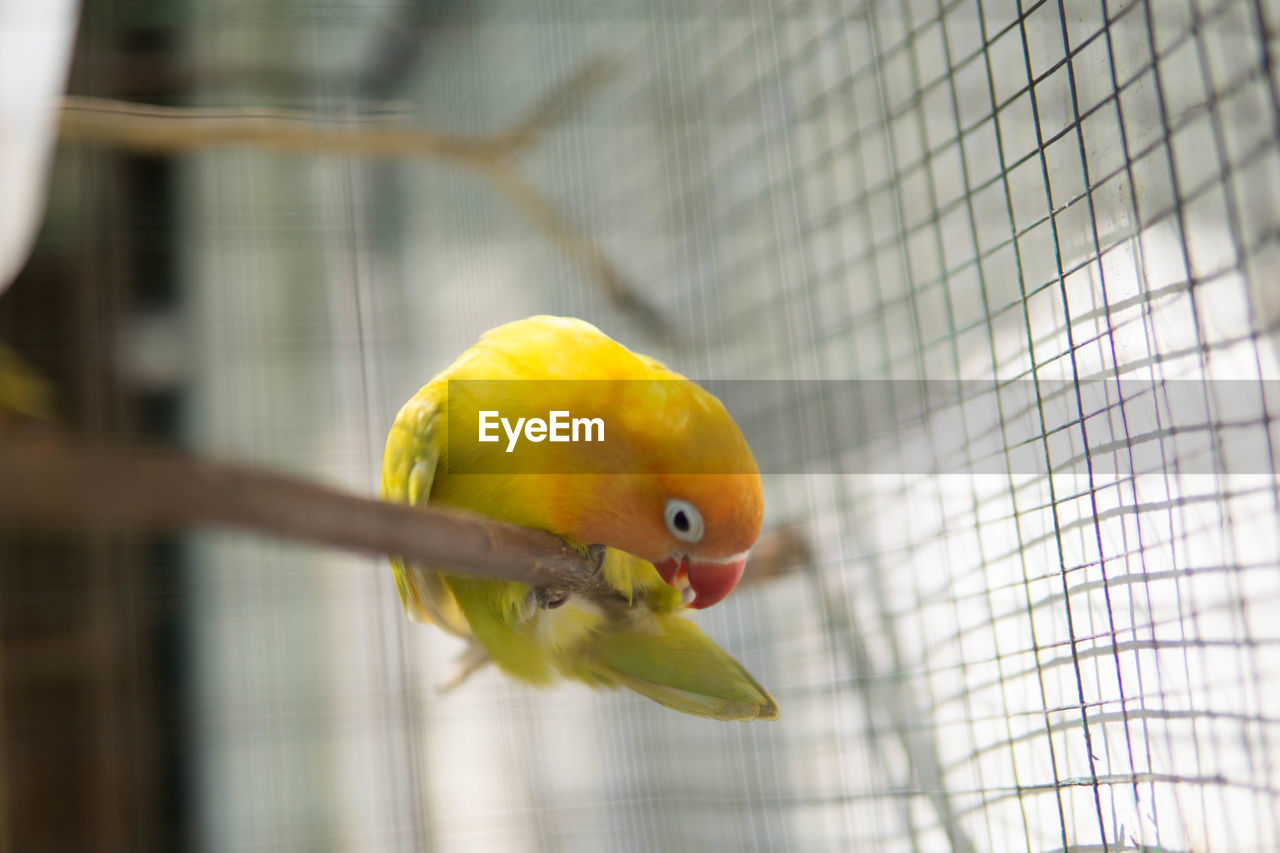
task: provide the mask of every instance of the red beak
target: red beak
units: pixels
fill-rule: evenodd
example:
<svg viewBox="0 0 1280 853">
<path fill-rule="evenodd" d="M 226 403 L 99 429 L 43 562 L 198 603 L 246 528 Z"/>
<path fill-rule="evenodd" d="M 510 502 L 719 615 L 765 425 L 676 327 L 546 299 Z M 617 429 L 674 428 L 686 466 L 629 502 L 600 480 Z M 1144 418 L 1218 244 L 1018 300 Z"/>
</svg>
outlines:
<svg viewBox="0 0 1280 853">
<path fill-rule="evenodd" d="M 738 583 L 745 570 L 746 558 L 732 562 L 695 561 L 681 554 L 655 564 L 657 571 L 668 584 L 678 589 L 692 588 L 696 597 L 686 605 L 696 609 L 703 609 L 720 601 L 728 595 Z"/>
</svg>

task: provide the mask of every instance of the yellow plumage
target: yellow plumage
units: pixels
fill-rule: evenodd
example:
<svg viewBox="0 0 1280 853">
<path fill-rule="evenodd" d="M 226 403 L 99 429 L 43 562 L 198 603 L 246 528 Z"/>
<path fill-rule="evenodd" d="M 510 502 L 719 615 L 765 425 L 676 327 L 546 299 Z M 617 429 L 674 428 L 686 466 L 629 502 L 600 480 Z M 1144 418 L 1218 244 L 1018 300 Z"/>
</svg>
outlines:
<svg viewBox="0 0 1280 853">
<path fill-rule="evenodd" d="M 392 559 L 397 586 L 409 616 L 434 623 L 480 647 L 505 673 L 541 685 L 563 676 L 598 685 L 624 685 L 678 710 L 721 719 L 772 719 L 777 705 L 755 679 L 679 613 L 683 608 L 681 585 L 689 582 L 702 600 L 717 601 L 736 583 L 746 551 L 758 535 L 763 505 L 754 459 L 732 418 L 712 395 L 650 358 L 630 352 L 586 322 L 566 318 L 534 317 L 495 328 L 419 391 L 399 412 L 386 443 L 382 482 L 383 498 L 412 505 L 445 504 L 560 535 L 585 549 L 591 544 L 607 545 L 602 575 L 618 594 L 593 598 L 575 595 L 553 610 L 541 608 L 527 584 L 451 576 Z M 567 409 L 601 412 L 607 443 L 527 443 L 518 455 L 503 456 L 501 443 L 482 446 L 470 437 L 481 412 L 547 412 L 548 396 Z M 494 462 L 517 467 L 494 471 Z"/>
</svg>

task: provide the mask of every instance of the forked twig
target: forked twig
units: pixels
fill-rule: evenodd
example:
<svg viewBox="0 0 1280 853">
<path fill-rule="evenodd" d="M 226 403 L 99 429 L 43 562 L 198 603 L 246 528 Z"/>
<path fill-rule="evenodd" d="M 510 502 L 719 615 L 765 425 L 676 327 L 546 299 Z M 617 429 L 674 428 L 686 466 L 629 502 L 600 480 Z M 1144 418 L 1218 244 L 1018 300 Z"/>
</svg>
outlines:
<svg viewBox="0 0 1280 853">
<path fill-rule="evenodd" d="M 477 168 L 491 181 L 495 188 L 505 196 L 540 230 L 551 240 L 582 270 L 595 279 L 617 308 L 637 316 L 657 337 L 670 341 L 670 329 L 661 314 L 639 295 L 638 291 L 617 269 L 588 237 L 574 229 L 547 200 L 504 161 L 496 160 Z"/>
<path fill-rule="evenodd" d="M 589 62 L 548 91 L 524 119 L 505 131 L 487 137 L 438 132 L 406 123 L 402 116 L 369 114 L 350 118 L 325 117 L 308 111 L 267 108 L 192 108 L 164 106 L 88 96 L 65 96 L 60 114 L 59 133 L 62 140 L 93 142 L 153 153 L 167 153 L 235 145 L 251 145 L 269 149 L 320 154 L 357 154 L 376 157 L 413 156 L 456 160 L 470 165 L 505 158 L 513 158 L 527 151 L 555 121 L 562 117 L 569 105 L 608 76 L 611 66 L 600 60 Z"/>
<path fill-rule="evenodd" d="M 169 153 L 235 145 L 248 145 L 279 151 L 383 157 L 422 157 L 442 159 L 464 166 L 486 178 L 585 274 L 598 283 L 615 306 L 638 315 L 658 336 L 669 337 L 668 325 L 586 234 L 574 226 L 514 170 L 514 160 L 531 148 L 582 96 L 612 73 L 613 63 L 596 59 L 585 64 L 545 93 L 525 117 L 503 132 L 481 136 L 442 133 L 413 125 L 398 116 L 366 115 L 348 119 L 325 117 L 306 111 L 261 108 L 253 109 L 178 108 L 83 96 L 66 96 L 61 109 L 59 131 L 62 140 L 91 142 L 151 153 Z"/>
</svg>

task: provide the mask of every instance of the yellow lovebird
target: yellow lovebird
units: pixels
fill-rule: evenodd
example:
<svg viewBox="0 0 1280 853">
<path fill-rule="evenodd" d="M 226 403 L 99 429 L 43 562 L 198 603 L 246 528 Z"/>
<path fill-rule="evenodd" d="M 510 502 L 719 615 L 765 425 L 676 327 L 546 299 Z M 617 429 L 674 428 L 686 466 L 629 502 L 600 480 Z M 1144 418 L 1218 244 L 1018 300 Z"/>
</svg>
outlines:
<svg viewBox="0 0 1280 853">
<path fill-rule="evenodd" d="M 779 709 L 770 694 L 737 662 L 681 614 L 685 607 L 703 608 L 721 600 L 737 585 L 762 524 L 763 494 L 756 462 L 741 432 L 718 398 L 653 359 L 630 351 L 584 321 L 540 315 L 495 328 L 411 398 L 398 413 L 387 440 L 382 471 L 383 499 L 414 505 L 446 505 L 557 534 L 601 560 L 601 576 L 615 592 L 601 595 L 568 594 L 515 582 L 452 576 L 435 568 L 391 560 L 402 603 L 411 618 L 436 624 L 470 642 L 459 679 L 490 660 L 511 677 L 545 685 L 562 676 L 596 686 L 625 686 L 673 709 L 721 720 L 775 719 Z"/>
</svg>

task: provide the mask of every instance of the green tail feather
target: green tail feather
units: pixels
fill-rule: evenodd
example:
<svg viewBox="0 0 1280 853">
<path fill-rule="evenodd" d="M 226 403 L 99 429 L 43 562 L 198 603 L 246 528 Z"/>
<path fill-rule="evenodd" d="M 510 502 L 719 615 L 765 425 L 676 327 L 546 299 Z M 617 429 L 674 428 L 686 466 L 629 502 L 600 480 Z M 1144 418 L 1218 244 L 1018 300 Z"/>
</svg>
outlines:
<svg viewBox="0 0 1280 853">
<path fill-rule="evenodd" d="M 653 614 L 653 621 L 630 629 L 602 634 L 593 645 L 583 668 L 592 674 L 633 690 L 663 705 L 685 713 L 722 720 L 773 720 L 779 715 L 776 701 L 746 670 L 690 621 L 675 615 Z"/>
</svg>

